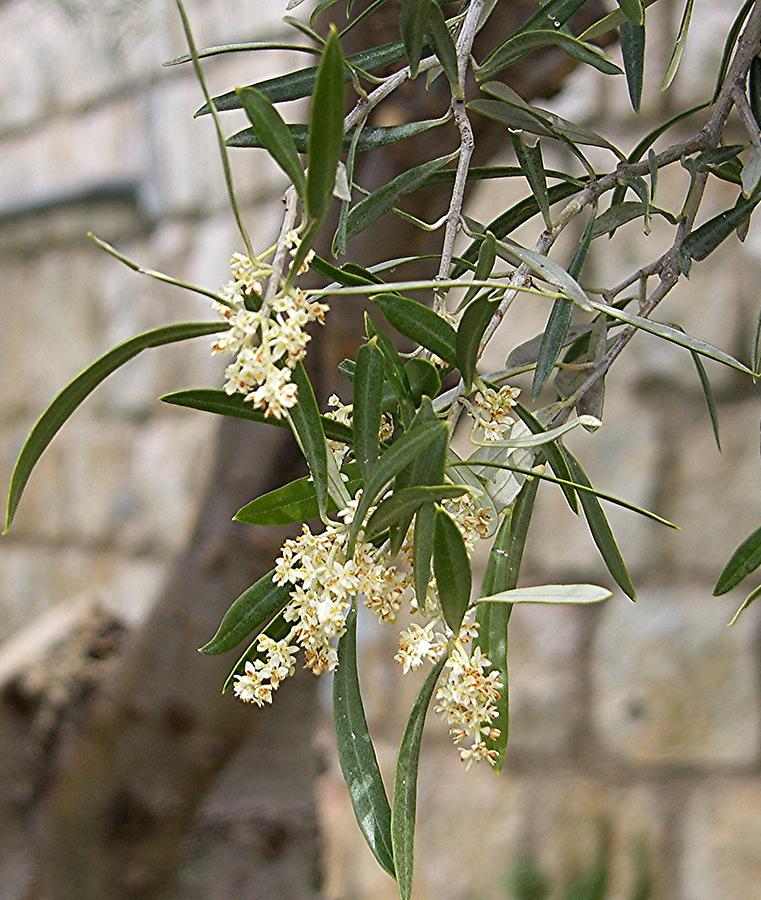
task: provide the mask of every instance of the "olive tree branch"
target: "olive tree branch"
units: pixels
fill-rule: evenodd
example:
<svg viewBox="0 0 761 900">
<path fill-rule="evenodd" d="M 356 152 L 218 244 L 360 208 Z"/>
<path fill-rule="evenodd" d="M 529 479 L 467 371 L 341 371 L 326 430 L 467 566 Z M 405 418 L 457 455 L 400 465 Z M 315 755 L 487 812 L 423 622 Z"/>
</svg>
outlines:
<svg viewBox="0 0 761 900">
<path fill-rule="evenodd" d="M 712 149 L 718 145 L 730 113 L 737 100 L 738 92 L 745 98 L 743 90 L 752 61 L 761 49 L 761 7 L 756 5 L 741 37 L 724 85 L 717 99 L 711 119 L 701 133 L 704 138 L 703 149 Z M 651 313 L 680 280 L 679 259 L 680 251 L 694 224 L 707 183 L 707 172 L 700 172 L 692 183 L 675 241 L 670 249 L 658 262 L 659 284 L 644 302 L 640 304 L 639 314 L 646 317 Z M 586 394 L 607 372 L 638 329 L 633 326 L 626 326 L 616 341 L 588 377 L 572 395 L 574 403 Z M 646 276 L 646 268 L 638 272 L 636 277 Z M 738 107 L 739 115 L 743 116 L 742 108 Z"/>
<path fill-rule="evenodd" d="M 460 224 L 469 168 L 475 145 L 473 130 L 465 106 L 465 84 L 470 63 L 473 44 L 478 30 L 480 17 L 485 6 L 485 0 L 473 0 L 468 8 L 457 43 L 458 90 L 453 89 L 451 96 L 451 111 L 460 134 L 460 152 L 446 222 L 445 232 L 438 274 L 439 279 L 445 279 L 449 276 L 457 234 Z M 440 310 L 444 308 L 445 298 L 443 293 L 435 292 L 435 307 Z"/>
</svg>

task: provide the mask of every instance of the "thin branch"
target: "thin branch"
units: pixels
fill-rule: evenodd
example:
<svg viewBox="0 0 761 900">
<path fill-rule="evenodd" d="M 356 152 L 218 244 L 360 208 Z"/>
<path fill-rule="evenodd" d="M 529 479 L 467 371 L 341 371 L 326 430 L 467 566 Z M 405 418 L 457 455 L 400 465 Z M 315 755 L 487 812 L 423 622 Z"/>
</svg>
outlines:
<svg viewBox="0 0 761 900">
<path fill-rule="evenodd" d="M 159 271 L 145 268 L 119 251 L 110 244 L 97 237 L 92 231 L 88 231 L 87 236 L 97 246 L 135 272 L 146 276 L 158 281 L 194 292 L 207 297 L 229 308 L 234 308 L 230 302 L 217 293 L 198 285 L 177 279 Z"/>
<path fill-rule="evenodd" d="M 732 97 L 735 106 L 749 136 L 754 146 L 757 148 L 761 147 L 761 131 L 751 108 L 744 90 L 738 85 L 734 85 Z"/>
<path fill-rule="evenodd" d="M 704 137 L 704 149 L 711 149 L 718 146 L 728 118 L 739 92 L 745 94 L 743 90 L 751 63 L 761 48 L 761 7 L 756 5 L 738 43 L 738 48 L 728 71 L 724 85 L 716 101 L 711 118 L 701 133 Z M 686 202 L 682 218 L 673 247 L 660 259 L 659 284 L 644 303 L 640 303 L 640 315 L 648 317 L 679 281 L 679 250 L 693 228 L 707 182 L 707 173 L 701 171 L 693 181 Z M 581 398 L 603 377 L 637 331 L 633 326 L 627 326 L 591 374 L 572 395 L 574 402 Z M 638 277 L 645 271 L 640 269 Z"/>
<path fill-rule="evenodd" d="M 290 232 L 294 229 L 298 207 L 299 196 L 292 185 L 287 190 L 284 196 L 285 210 L 279 236 L 277 242 L 275 254 L 272 265 L 273 270 L 268 282 L 264 302 L 269 303 L 276 295 L 279 288 L 286 260 L 287 244 L 287 238 Z"/>
<path fill-rule="evenodd" d="M 470 63 L 473 44 L 478 30 L 479 21 L 485 5 L 485 0 L 472 0 L 468 8 L 457 43 L 458 91 L 452 90 L 451 108 L 454 119 L 460 133 L 460 153 L 446 221 L 446 226 L 438 275 L 441 280 L 449 277 L 457 234 L 460 224 L 469 168 L 475 145 L 473 131 L 466 109 L 464 100 L 466 79 Z M 443 294 L 436 292 L 435 307 L 440 310 L 445 307 L 445 299 Z"/>
</svg>

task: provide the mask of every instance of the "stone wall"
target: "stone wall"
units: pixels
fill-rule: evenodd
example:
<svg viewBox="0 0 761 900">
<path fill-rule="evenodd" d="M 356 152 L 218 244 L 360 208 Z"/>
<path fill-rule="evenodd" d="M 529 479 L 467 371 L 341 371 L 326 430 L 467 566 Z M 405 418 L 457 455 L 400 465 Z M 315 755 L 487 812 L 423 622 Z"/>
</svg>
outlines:
<svg viewBox="0 0 761 900">
<path fill-rule="evenodd" d="M 712 582 L 732 547 L 759 523 L 758 393 L 728 371 L 709 366 L 719 399 L 723 453 L 716 452 L 704 403 L 689 355 L 641 334 L 612 372 L 603 432 L 572 439 L 596 485 L 659 511 L 683 525 L 678 534 L 614 508 L 609 516 L 642 594 L 635 607 L 618 593 L 603 610 L 516 610 L 511 625 L 511 756 L 503 776 L 461 768 L 439 721 L 431 721 L 421 772 L 416 898 L 510 898 L 507 880 L 528 856 L 559 885 L 595 856 L 599 822 L 607 823 L 613 840 L 613 898 L 629 899 L 646 846 L 658 898 L 753 900 L 761 877 L 759 752 L 761 748 L 761 685 L 758 664 L 758 617 L 753 609 L 733 630 L 724 627 L 741 596 L 712 599 Z M 0 389 L 0 469 L 5 480 L 29 425 L 57 390 L 96 355 L 124 338 L 158 324 L 207 316 L 207 301 L 135 275 L 85 240 L 87 228 L 148 266 L 212 287 L 225 279 L 228 254 L 239 245 L 226 206 L 211 122 L 190 117 L 201 98 L 188 66 L 160 71 L 160 63 L 185 49 L 172 4 L 155 0 L 93 4 L 80 0 L 6 0 L 0 6 L 0 263 L 3 272 Z M 93 601 L 137 623 L 159 590 L 169 563 L 189 532 L 208 470 L 214 422 L 202 415 L 163 406 L 155 398 L 175 388 L 219 383 L 221 368 L 201 341 L 149 352 L 112 378 L 79 410 L 43 458 L 0 552 L 0 632 L 10 637 L 51 607 Z M 697 102 L 709 92 L 721 49 L 708 35 L 723 32 L 740 3 L 699 4 L 673 101 L 657 91 L 680 4 L 661 0 L 649 53 L 648 88 L 642 114 L 633 123 L 622 87 L 591 73 L 578 73 L 555 105 L 566 114 L 616 126 L 620 145 L 627 149 L 674 105 Z M 677 290 L 664 317 L 746 358 L 758 308 L 759 238 L 752 235 L 742 247 L 732 241 Z M 392 886 L 360 843 L 336 765 L 331 754 L 320 786 L 326 845 L 326 895 L 336 899 L 393 897 Z M 542 487 L 525 570 L 526 581 L 608 580 L 582 522 L 570 515 L 558 490 Z M 367 628 L 365 638 L 370 719 L 387 773 L 417 684 L 392 670 L 394 632 Z M 257 3 L 253 29 L 250 4 L 219 0 L 190 8 L 200 44 L 277 35 L 283 3 Z M 277 228 L 282 179 L 263 157 L 242 154 L 234 160 L 245 209 L 259 245 Z M 586 277 L 598 281 L 654 256 L 662 230 L 645 239 L 634 224 L 612 245 L 600 245 Z M 282 56 L 216 59 L 206 67 L 213 90 L 274 74 Z M 548 309 L 532 300 L 519 301 L 487 365 L 500 366 L 509 347 L 540 330 Z M 479 219 L 508 204 L 511 189 L 500 185 L 479 193 Z M 662 180 L 658 203 L 678 202 L 679 176 Z M 225 805 L 218 796 L 208 811 L 210 831 Z M 330 751 L 328 718 L 320 745 Z M 717 190 L 717 206 L 734 192 Z"/>
</svg>

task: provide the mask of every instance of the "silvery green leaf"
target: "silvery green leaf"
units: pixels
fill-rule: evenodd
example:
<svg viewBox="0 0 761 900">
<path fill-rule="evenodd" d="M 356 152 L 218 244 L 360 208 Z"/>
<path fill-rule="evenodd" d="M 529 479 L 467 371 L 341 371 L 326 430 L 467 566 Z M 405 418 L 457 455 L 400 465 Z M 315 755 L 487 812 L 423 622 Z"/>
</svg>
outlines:
<svg viewBox="0 0 761 900">
<path fill-rule="evenodd" d="M 536 275 L 546 281 L 557 286 L 578 306 L 585 312 L 591 312 L 593 308 L 589 299 L 579 284 L 562 266 L 545 256 L 507 239 L 497 242 L 497 254 L 515 264 L 516 259 L 527 266 Z"/>
<path fill-rule="evenodd" d="M 751 150 L 742 170 L 742 185 L 744 197 L 748 198 L 755 192 L 761 180 L 761 146 L 754 146 Z"/>
<path fill-rule="evenodd" d="M 586 428 L 593 429 L 600 427 L 601 423 L 600 419 L 592 415 L 580 415 L 576 419 L 550 430 L 533 434 L 526 428 L 527 434 L 515 437 L 511 436 L 505 440 L 487 442 L 486 447 L 515 448 L 531 448 L 540 446 L 559 438 L 580 425 Z"/>
<path fill-rule="evenodd" d="M 601 602 L 609 599 L 612 595 L 611 591 L 599 586 L 588 584 L 579 584 L 575 585 L 547 585 L 512 589 L 479 599 L 477 603 L 508 603 L 567 604 L 589 604 Z"/>
<path fill-rule="evenodd" d="M 339 161 L 336 173 L 336 178 L 333 191 L 333 195 L 338 199 L 347 202 L 351 202 L 351 193 L 347 175 L 346 165 L 343 161 Z"/>
</svg>

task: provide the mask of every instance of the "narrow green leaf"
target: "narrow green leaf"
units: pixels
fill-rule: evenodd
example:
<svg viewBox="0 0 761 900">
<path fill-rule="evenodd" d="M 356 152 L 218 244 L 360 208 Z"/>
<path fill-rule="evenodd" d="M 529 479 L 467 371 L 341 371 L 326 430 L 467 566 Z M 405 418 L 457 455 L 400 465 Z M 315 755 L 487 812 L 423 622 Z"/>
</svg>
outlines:
<svg viewBox="0 0 761 900">
<path fill-rule="evenodd" d="M 680 64 L 684 51 L 691 20 L 694 3 L 694 0 L 686 0 L 678 33 L 672 55 L 662 81 L 661 90 L 666 91 L 671 86 Z"/>
<path fill-rule="evenodd" d="M 511 233 L 523 224 L 539 214 L 539 207 L 534 197 L 530 196 L 524 199 L 494 219 L 487 227 L 487 233 L 492 231 L 495 237 L 502 238 Z M 580 191 L 582 187 L 569 181 L 549 187 L 549 195 L 551 204 L 567 198 Z M 459 277 L 466 269 L 466 264 L 473 262 L 477 259 L 481 238 L 474 240 L 463 255 L 463 262 L 455 265 L 453 272 L 453 277 Z"/>
<path fill-rule="evenodd" d="M 607 14 L 587 28 L 580 36 L 580 40 L 591 40 L 606 34 L 617 28 L 627 20 L 625 13 L 620 8 L 608 14 Z M 657 0 L 643 0 L 642 6 L 646 8 L 653 4 Z"/>
<path fill-rule="evenodd" d="M 338 643 L 338 667 L 333 678 L 333 710 L 339 762 L 348 788 L 357 823 L 376 860 L 391 877 L 395 877 L 391 836 L 391 812 L 367 722 L 360 689 L 357 664 L 356 609 L 352 608 L 346 620 L 346 630 Z"/>
<path fill-rule="evenodd" d="M 568 145 L 597 146 L 612 150 L 620 155 L 608 141 L 598 134 L 580 125 L 573 123 L 543 109 L 517 103 L 500 96 L 499 99 L 478 99 L 468 102 L 467 107 L 490 119 L 501 123 L 511 129 L 518 129 L 539 136 L 563 141 Z M 483 86 L 483 90 L 497 95 L 499 82 L 492 82 Z M 504 84 L 505 93 L 514 93 Z"/>
<path fill-rule="evenodd" d="M 11 477 L 8 492 L 4 532 L 8 531 L 33 468 L 47 447 L 68 418 L 96 387 L 115 371 L 144 350 L 197 337 L 223 332 L 227 328 L 220 322 L 174 324 L 155 329 L 136 336 L 120 344 L 99 358 L 82 372 L 59 393 L 37 421 L 22 448 L 16 461 Z"/>
<path fill-rule="evenodd" d="M 520 133 L 512 132 L 511 136 L 513 145 L 519 164 L 524 172 L 530 188 L 540 208 L 547 229 L 551 230 L 553 225 L 550 213 L 550 205 L 545 171 L 542 157 L 541 146 L 538 141 L 533 145 L 527 143 Z"/>
<path fill-rule="evenodd" d="M 366 480 L 362 496 L 353 520 L 349 537 L 348 555 L 352 556 L 358 533 L 370 507 L 376 500 L 381 491 L 395 476 L 419 454 L 424 452 L 442 433 L 446 428 L 445 423 L 433 422 L 404 434 L 385 451 L 370 472 Z"/>
<path fill-rule="evenodd" d="M 605 396 L 605 375 L 596 381 L 582 396 L 576 403 L 576 410 L 580 417 L 590 416 L 598 421 L 602 421 Z M 594 320 L 586 357 L 588 362 L 596 368 L 600 365 L 607 351 L 607 322 L 604 316 L 597 316 Z"/>
<path fill-rule="evenodd" d="M 743 191 L 743 196 L 747 199 L 753 195 L 761 182 L 761 146 L 753 146 L 750 151 L 747 159 L 743 166 L 742 171 L 741 180 Z"/>
<path fill-rule="evenodd" d="M 400 32 L 410 70 L 411 78 L 416 78 L 423 49 L 427 21 L 429 13 L 429 0 L 400 0 L 399 22 Z"/>
<path fill-rule="evenodd" d="M 336 30 L 332 28 L 324 48 L 315 83 L 311 110 L 308 143 L 308 158 L 309 166 L 306 184 L 305 199 L 306 208 L 310 218 L 321 220 L 331 204 L 337 169 L 343 145 L 343 123 L 345 111 L 344 65 Z"/>
<path fill-rule="evenodd" d="M 571 144 L 598 146 L 613 151 L 619 158 L 623 156 L 619 150 L 605 138 L 584 126 L 561 117 L 545 109 L 532 105 L 525 100 L 517 92 L 502 82 L 489 82 L 481 86 L 483 91 L 512 109 L 515 114 L 520 114 L 519 118 L 513 120 L 517 127 L 530 133 L 569 141 L 569 149 L 572 149 Z M 511 124 L 508 114 L 503 110 L 502 115 L 506 124 Z"/>
<path fill-rule="evenodd" d="M 353 425 L 354 439 L 354 455 L 365 478 L 375 463 L 380 453 L 379 432 L 381 423 L 382 409 L 384 360 L 382 352 L 378 348 L 376 338 L 369 343 L 364 344 L 358 349 L 354 383 Z"/>
<path fill-rule="evenodd" d="M 459 632 L 460 626 L 469 605 L 472 583 L 470 562 L 461 531 L 450 515 L 441 509 L 437 509 L 433 551 L 433 568 L 436 579 L 444 620 L 456 636 Z"/>
<path fill-rule="evenodd" d="M 419 405 L 423 395 L 433 399 L 438 395 L 441 385 L 441 377 L 436 366 L 428 360 L 417 358 L 412 358 L 405 363 L 404 367 L 407 373 L 411 393 L 416 405 Z"/>
<path fill-rule="evenodd" d="M 496 258 L 496 243 L 494 235 L 490 232 L 487 232 L 485 237 L 480 242 L 477 262 L 473 277 L 475 281 L 484 281 L 488 279 L 493 269 Z M 478 287 L 470 287 L 467 291 L 458 307 L 458 312 L 468 306 L 481 289 Z"/>
<path fill-rule="evenodd" d="M 640 26 L 644 24 L 644 10 L 642 0 L 617 0 L 619 6 L 629 21 L 634 24 Z M 621 28 L 625 27 L 622 24 Z"/>
<path fill-rule="evenodd" d="M 750 11 L 755 4 L 756 0 L 746 0 L 735 18 L 731 27 L 727 33 L 714 91 L 711 103 L 715 103 L 725 83 L 727 73 L 733 54 L 736 43 L 740 33 Z"/>
<path fill-rule="evenodd" d="M 524 483 L 516 499 L 512 513 L 510 546 L 508 556 L 508 566 L 504 576 L 508 588 L 516 587 L 528 534 L 533 514 L 535 501 L 539 486 L 539 480 L 530 477 Z"/>
<path fill-rule="evenodd" d="M 416 301 L 396 295 L 383 294 L 373 298 L 374 303 L 378 306 L 386 319 L 399 333 L 436 354 L 451 365 L 457 365 L 456 346 L 456 333 L 450 324 L 430 308 Z"/>
<path fill-rule="evenodd" d="M 445 479 L 447 444 L 447 435 L 443 431 L 438 438 L 431 444 L 425 454 L 420 454 L 395 477 L 394 494 L 405 488 L 442 485 Z M 393 556 L 399 552 L 411 525 L 415 510 L 411 510 L 401 515 L 397 523 L 391 527 L 389 552 Z M 409 428 L 413 430 L 432 422 L 437 422 L 438 418 L 429 397 L 424 397 Z"/>
<path fill-rule="evenodd" d="M 264 94 L 252 87 L 239 89 L 238 93 L 247 115 L 257 135 L 275 161 L 286 174 L 300 196 L 304 194 L 305 180 L 303 168 L 291 133 L 272 103 Z"/>
<path fill-rule="evenodd" d="M 591 312 L 593 307 L 590 300 L 574 277 L 554 261 L 543 255 L 507 240 L 497 241 L 497 254 L 515 264 L 516 259 L 527 266 L 532 272 L 542 279 L 557 286 L 578 306 L 585 312 Z"/>
<path fill-rule="evenodd" d="M 274 569 L 263 576 L 236 599 L 225 614 L 216 633 L 210 641 L 200 648 L 200 652 L 210 655 L 216 655 L 229 651 L 254 632 L 260 633 L 273 617 L 283 609 L 288 602 L 293 585 L 289 584 L 281 586 L 275 584 L 272 580 Z"/>
<path fill-rule="evenodd" d="M 534 15 L 529 18 L 515 33 L 521 33 L 535 30 L 537 26 L 544 26 L 549 19 L 555 28 L 561 28 L 588 0 L 549 0 L 543 3 Z"/>
<path fill-rule="evenodd" d="M 616 65 L 598 48 L 593 45 L 584 43 L 577 38 L 561 30 L 542 29 L 514 34 L 485 58 L 482 64 L 476 67 L 476 78 L 480 82 L 490 79 L 536 50 L 551 46 L 556 46 L 577 60 L 592 66 L 605 74 L 613 75 L 622 74 L 621 69 Z"/>
<path fill-rule="evenodd" d="M 460 371 L 467 390 L 469 390 L 475 376 L 480 344 L 486 329 L 493 316 L 500 304 L 500 298 L 492 300 L 487 296 L 483 296 L 470 304 L 463 314 L 458 326 L 456 337 L 456 353 L 457 365 Z"/>
<path fill-rule="evenodd" d="M 540 393 L 553 371 L 561 350 L 567 344 L 573 311 L 573 305 L 571 301 L 560 299 L 554 302 L 536 357 L 536 364 L 532 385 L 532 394 L 536 397 Z M 582 235 L 580 243 L 568 268 L 568 275 L 577 280 L 581 276 L 588 254 L 593 235 L 594 216 L 591 216 Z"/>
<path fill-rule="evenodd" d="M 366 313 L 365 318 L 366 331 L 369 338 L 376 338 L 380 351 L 383 355 L 385 377 L 397 404 L 388 405 L 389 398 L 384 397 L 384 410 L 388 412 L 398 405 L 400 418 L 404 426 L 408 425 L 414 416 L 414 410 L 413 397 L 407 369 L 402 363 L 398 351 L 391 341 L 375 325 Z"/>
<path fill-rule="evenodd" d="M 516 449 L 521 448 L 531 448 L 543 446 L 563 436 L 580 425 L 594 429 L 600 426 L 600 420 L 591 415 L 582 415 L 553 429 L 541 431 L 527 436 L 511 437 L 501 440 L 484 443 L 483 447 L 492 448 L 498 447 Z M 478 454 L 470 459 L 478 463 Z"/>
<path fill-rule="evenodd" d="M 742 613 L 749 608 L 752 604 L 761 594 L 761 585 L 759 585 L 747 596 L 735 613 L 728 625 L 730 627 L 736 623 Z"/>
<path fill-rule="evenodd" d="M 633 109 L 638 112 L 640 109 L 644 78 L 646 32 L 643 22 L 630 21 L 622 24 L 619 31 L 621 48 L 629 95 Z M 639 0 L 633 0 L 635 4 Z"/>
<path fill-rule="evenodd" d="M 315 66 L 294 71 L 287 74 L 250 85 L 260 91 L 273 103 L 284 102 L 313 96 L 318 68 Z M 362 51 L 346 57 L 346 62 L 368 72 L 377 71 L 402 58 L 404 54 L 403 43 L 396 41 Z M 216 109 L 221 112 L 241 108 L 241 99 L 236 91 L 229 92 L 212 98 Z M 208 114 L 210 110 L 209 105 L 205 105 L 195 113 L 196 117 Z M 347 65 L 343 72 L 343 79 L 346 83 L 351 80 L 351 72 Z"/>
<path fill-rule="evenodd" d="M 463 100 L 463 92 L 459 83 L 457 53 L 453 39 L 440 6 L 433 0 L 428 0 L 428 9 L 426 27 L 426 31 L 434 52 L 440 63 L 448 79 L 454 96 Z"/>
<path fill-rule="evenodd" d="M 601 602 L 610 598 L 612 594 L 610 590 L 592 584 L 577 584 L 575 585 L 547 585 L 507 590 L 479 599 L 478 603 L 506 603 L 510 604 L 519 603 L 557 604 L 589 604 Z"/>
<path fill-rule="evenodd" d="M 590 485 L 580 484 L 569 479 L 551 476 L 539 471 L 535 468 L 530 469 L 505 463 L 501 463 L 494 461 L 479 461 L 478 465 L 486 469 L 494 468 L 508 471 L 527 476 L 528 478 L 551 482 L 583 493 L 587 493 L 596 497 L 634 512 L 675 530 L 682 530 L 678 525 L 646 509 L 610 494 L 598 490 Z M 460 473 L 455 467 L 451 467 L 456 472 Z"/>
<path fill-rule="evenodd" d="M 675 328 L 595 301 L 591 301 L 593 308 L 616 320 L 621 321 L 703 356 L 747 374 L 753 374 L 749 368 L 730 355 L 708 343 L 690 336 Z"/>
<path fill-rule="evenodd" d="M 556 476 L 562 480 L 571 481 L 570 471 L 560 444 L 550 442 L 543 446 L 542 451 L 543 455 L 547 460 Z M 547 430 L 536 417 L 520 404 L 516 404 L 515 411 L 518 416 L 533 434 L 539 434 Z M 575 489 L 566 485 L 560 485 L 571 510 L 577 515 L 579 510 Z"/>
<path fill-rule="evenodd" d="M 579 498 L 593 539 L 611 575 L 622 590 L 632 601 L 636 601 L 636 591 L 605 514 L 596 496 L 585 492 L 579 492 Z M 592 487 L 583 469 L 570 451 L 566 450 L 566 456 L 573 479 L 577 484 Z"/>
<path fill-rule="evenodd" d="M 364 152 L 407 140 L 435 127 L 441 126 L 445 120 L 440 118 L 391 126 L 364 126 L 356 144 L 356 152 Z M 247 128 L 231 136 L 226 142 L 227 146 L 235 148 L 262 148 L 263 145 L 253 128 Z M 308 153 L 308 126 L 301 124 L 288 124 L 288 128 L 292 135 L 298 151 Z M 342 138 L 342 149 L 349 151 L 353 135 L 353 129 Z"/>
<path fill-rule="evenodd" d="M 761 565 L 761 527 L 746 538 L 736 549 L 721 573 L 713 590 L 714 597 L 727 593 Z"/>
<path fill-rule="evenodd" d="M 425 183 L 431 174 L 456 158 L 457 152 L 424 163 L 404 172 L 363 199 L 349 212 L 347 223 L 347 239 L 354 237 L 392 209 L 401 195 L 415 190 Z"/>
<path fill-rule="evenodd" d="M 696 369 L 708 411 L 717 448 L 721 452 L 718 415 L 713 389 L 707 373 L 699 355 L 693 351 L 690 352 Z M 673 323 L 674 328 L 683 333 L 684 329 Z"/>
<path fill-rule="evenodd" d="M 242 507 L 234 516 L 234 520 L 244 524 L 273 526 L 302 522 L 318 517 L 320 512 L 313 480 L 309 477 L 303 477 L 259 497 Z M 363 483 L 358 463 L 347 463 L 342 470 L 349 480 L 344 483 L 346 489 L 352 497 Z M 337 505 L 328 497 L 327 508 L 328 514 L 337 511 Z"/>
<path fill-rule="evenodd" d="M 246 402 L 242 394 L 228 395 L 223 389 L 198 388 L 182 390 L 164 395 L 158 398 L 165 403 L 231 417 L 247 419 L 284 428 L 288 426 L 287 420 L 269 417 L 254 408 L 250 402 Z M 325 416 L 320 416 L 326 438 L 351 445 L 353 439 L 352 431 L 350 427 Z"/>
<path fill-rule="evenodd" d="M 370 539 L 380 534 L 396 522 L 402 517 L 419 509 L 422 505 L 460 496 L 470 491 L 467 486 L 450 484 L 448 485 L 434 485 L 418 486 L 399 489 L 381 502 L 368 521 L 365 531 L 366 538 Z"/>
<path fill-rule="evenodd" d="M 413 536 L 413 570 L 415 594 L 418 607 L 424 610 L 426 606 L 426 601 L 431 574 L 431 568 L 436 517 L 436 509 L 433 503 L 420 507 L 416 515 Z"/>
<path fill-rule="evenodd" d="M 755 56 L 752 61 L 749 75 L 748 88 L 748 98 L 750 107 L 759 128 L 761 128 L 761 57 Z"/>
<path fill-rule="evenodd" d="M 320 51 L 315 47 L 303 45 L 298 45 L 286 42 L 239 42 L 199 48 L 196 55 L 199 60 L 224 54 L 242 52 L 252 52 L 270 50 L 283 50 L 308 54 L 319 55 Z M 193 58 L 192 54 L 187 53 L 161 63 L 162 67 L 172 67 L 192 62 Z"/>
<path fill-rule="evenodd" d="M 289 411 L 289 420 L 313 478 L 319 510 L 322 516 L 326 511 L 328 494 L 327 459 L 328 450 L 317 403 L 311 383 L 302 363 L 298 363 L 293 372 L 292 379 L 298 389 L 298 401 Z"/>
<path fill-rule="evenodd" d="M 415 824 L 417 800 L 417 781 L 420 751 L 426 714 L 437 682 L 445 661 L 441 659 L 434 667 L 425 680 L 417 696 L 402 738 L 397 759 L 391 821 L 391 829 L 394 863 L 401 900 L 410 900 L 412 891 Z"/>
<path fill-rule="evenodd" d="M 540 351 L 544 332 L 513 348 L 508 355 L 505 363 L 507 368 L 521 368 L 536 363 Z M 570 326 L 562 345 L 561 349 L 588 335 L 591 331 L 591 323 Z M 562 301 L 572 306 L 571 301 L 565 300 Z"/>
<path fill-rule="evenodd" d="M 222 694 L 226 693 L 233 684 L 235 676 L 244 674 L 246 662 L 254 662 L 260 655 L 258 649 L 258 634 L 244 652 L 225 680 L 222 689 Z M 264 631 L 265 635 L 276 642 L 282 640 L 289 634 L 293 627 L 293 623 L 285 620 L 282 611 L 273 619 Z"/>
<path fill-rule="evenodd" d="M 500 772 L 504 764 L 509 734 L 509 684 L 508 661 L 508 624 L 511 611 L 511 605 L 477 604 L 476 621 L 479 627 L 475 643 L 492 664 L 492 670 L 498 671 L 502 685 L 497 705 L 498 715 L 491 724 L 500 732 L 496 739 L 487 738 L 487 746 L 496 752 L 495 771 Z M 481 587 L 480 596 L 486 596 L 514 587 L 509 582 L 509 553 L 511 542 L 512 511 L 508 509 L 502 520 L 489 556 Z"/>
<path fill-rule="evenodd" d="M 644 218 L 647 222 L 647 216 L 655 214 L 664 218 L 672 224 L 676 224 L 676 218 L 669 212 L 652 207 L 640 201 L 626 201 L 612 205 L 595 219 L 592 232 L 592 240 L 606 234 L 612 234 L 621 226 L 639 218 Z"/>
<path fill-rule="evenodd" d="M 541 345 L 539 349 L 537 363 L 532 384 L 532 393 L 535 397 L 540 393 L 553 371 L 561 349 L 574 339 L 568 336 L 573 309 L 573 304 L 570 300 L 560 299 L 554 302 L 542 339 Z"/>
</svg>

